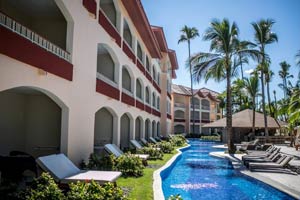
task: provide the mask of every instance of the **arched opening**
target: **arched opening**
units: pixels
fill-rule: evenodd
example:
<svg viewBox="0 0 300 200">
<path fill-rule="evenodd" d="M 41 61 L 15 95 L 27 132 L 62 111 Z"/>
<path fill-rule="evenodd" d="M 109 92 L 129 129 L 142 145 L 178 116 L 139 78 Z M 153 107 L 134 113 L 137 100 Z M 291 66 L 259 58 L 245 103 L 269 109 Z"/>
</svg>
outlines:
<svg viewBox="0 0 300 200">
<path fill-rule="evenodd" d="M 126 113 L 122 115 L 121 120 L 121 124 L 120 129 L 121 127 L 120 131 L 121 137 L 120 145 L 121 149 L 128 149 L 130 144 L 130 140 L 131 126 L 131 121 L 129 116 Z"/>
<path fill-rule="evenodd" d="M 140 140 L 142 138 L 143 130 L 143 121 L 141 117 L 137 117 L 135 121 L 135 138 L 136 140 Z"/>
<path fill-rule="evenodd" d="M 106 16 L 112 24 L 116 27 L 117 25 L 117 11 L 115 6 L 113 0 L 100 0 L 100 8 L 102 9 Z"/>
<path fill-rule="evenodd" d="M 206 99 L 202 99 L 201 102 L 201 109 L 206 110 L 210 110 L 210 102 Z"/>
<path fill-rule="evenodd" d="M 160 136 L 161 135 L 160 130 L 160 122 L 157 122 L 157 136 Z"/>
<path fill-rule="evenodd" d="M 158 95 L 157 100 L 157 109 L 160 110 L 160 97 Z"/>
<path fill-rule="evenodd" d="M 136 81 L 136 97 L 141 100 L 143 100 L 143 86 L 140 80 L 138 78 Z"/>
<path fill-rule="evenodd" d="M 160 87 L 160 73 L 158 71 L 157 78 L 157 83 Z"/>
<path fill-rule="evenodd" d="M 132 79 L 130 74 L 126 67 L 123 66 L 122 71 L 122 88 L 132 93 L 133 89 L 132 80 L 134 79 Z"/>
<path fill-rule="evenodd" d="M 138 41 L 137 46 L 137 55 L 138 59 L 142 62 L 140 63 L 143 63 L 143 52 L 141 47 Z"/>
<path fill-rule="evenodd" d="M 154 81 L 157 82 L 156 70 L 154 65 L 153 64 L 152 71 L 152 76 Z"/>
<path fill-rule="evenodd" d="M 129 26 L 126 20 L 124 18 L 123 33 L 123 37 L 126 42 L 131 49 L 133 46 L 133 39 L 132 34 L 130 30 Z"/>
<path fill-rule="evenodd" d="M 71 51 L 71 45 L 66 43 L 71 43 L 73 24 L 68 13 L 62 12 L 67 9 L 61 10 L 57 5 L 55 0 L 24 1 L 14 0 L 0 0 L 0 11 L 5 14 L 9 17 L 31 30 L 44 38 L 64 50 Z M 60 2 L 61 6 L 64 4 Z"/>
<path fill-rule="evenodd" d="M 151 73 L 150 68 L 150 64 L 148 56 L 146 56 L 146 68 L 149 73 Z"/>
<path fill-rule="evenodd" d="M 150 136 L 150 127 L 151 123 L 149 119 L 148 118 L 145 122 L 145 136 L 146 140 L 148 140 Z"/>
<path fill-rule="evenodd" d="M 156 96 L 154 91 L 152 94 L 152 107 L 155 108 L 156 108 Z"/>
<path fill-rule="evenodd" d="M 156 130 L 157 126 L 156 128 L 156 122 L 154 121 L 152 121 L 152 136 L 154 137 L 158 136 L 155 134 L 157 134 Z"/>
<path fill-rule="evenodd" d="M 29 87 L 18 87 L 16 88 L 10 89 L 0 92 L 0 155 L 9 155 L 13 151 L 23 152 L 32 156 L 35 157 L 62 152 L 67 153 L 68 121 L 68 108 L 58 97 L 47 91 L 39 88 Z"/>
<path fill-rule="evenodd" d="M 94 146 L 97 147 L 102 147 L 106 144 L 110 144 L 113 143 L 114 135 L 116 134 L 117 130 L 117 117 L 116 115 L 111 109 L 107 108 L 102 108 L 96 112 L 95 117 L 94 136 Z"/>
<path fill-rule="evenodd" d="M 97 77 L 101 79 L 107 80 L 110 83 L 116 85 L 116 84 L 118 81 L 118 64 L 116 60 L 111 53 L 110 53 L 108 48 L 107 45 L 102 44 L 98 44 L 97 53 Z"/>
<path fill-rule="evenodd" d="M 175 125 L 174 128 L 174 134 L 180 134 L 185 132 L 185 126 L 183 125 Z"/>
<path fill-rule="evenodd" d="M 198 98 L 194 97 L 190 99 L 190 104 L 192 109 L 193 103 L 192 105 L 192 100 L 193 98 L 194 102 L 195 109 L 200 109 L 200 100 Z"/>
<path fill-rule="evenodd" d="M 184 119 L 185 117 L 185 112 L 181 110 L 176 110 L 174 113 L 175 118 L 178 119 Z"/>
<path fill-rule="evenodd" d="M 150 91 L 149 87 L 146 87 L 146 92 L 145 96 L 146 102 L 147 104 L 151 105 L 150 102 Z"/>
</svg>

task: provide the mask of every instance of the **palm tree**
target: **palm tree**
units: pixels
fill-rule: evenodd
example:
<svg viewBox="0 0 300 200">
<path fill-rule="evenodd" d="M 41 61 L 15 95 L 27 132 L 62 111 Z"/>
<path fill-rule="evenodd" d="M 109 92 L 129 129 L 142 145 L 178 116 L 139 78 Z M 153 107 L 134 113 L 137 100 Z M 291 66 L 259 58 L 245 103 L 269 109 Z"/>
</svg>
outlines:
<svg viewBox="0 0 300 200">
<path fill-rule="evenodd" d="M 206 30 L 203 39 L 207 41 L 211 41 L 210 48 L 211 53 L 205 53 L 201 52 L 196 54 L 191 58 L 193 66 L 193 75 L 194 79 L 198 82 L 204 77 L 206 81 L 211 78 L 217 81 L 221 81 L 226 79 L 226 123 L 228 139 L 228 149 L 229 153 L 235 153 L 235 148 L 233 143 L 232 124 L 232 109 L 231 82 L 232 76 L 236 73 L 236 69 L 239 64 L 237 60 L 238 54 L 247 55 L 258 51 L 245 49 L 237 50 L 238 37 L 239 31 L 237 26 L 235 22 L 231 24 L 226 18 L 221 21 L 217 20 L 213 20 L 210 27 Z"/>
<path fill-rule="evenodd" d="M 241 78 L 243 81 L 244 77 L 243 70 L 243 65 L 244 63 L 248 63 L 248 58 L 243 54 L 238 54 L 238 58 L 240 63 L 241 71 Z M 253 47 L 252 43 L 251 43 L 247 41 L 239 41 L 238 39 L 237 44 L 237 50 L 240 51 L 238 50 L 243 50 L 249 48 L 249 47 Z"/>
<path fill-rule="evenodd" d="M 221 110 L 221 118 L 225 117 L 224 116 L 224 109 L 226 105 L 226 96 L 225 98 L 226 94 L 227 93 L 222 92 L 224 93 L 221 93 L 221 94 L 217 96 L 217 98 L 219 101 L 219 107 Z"/>
<path fill-rule="evenodd" d="M 296 55 L 296 65 L 300 66 L 300 49 Z"/>
<path fill-rule="evenodd" d="M 276 90 L 273 90 L 274 100 L 274 115 L 275 119 L 279 119 L 277 118 L 278 116 L 278 107 L 277 103 Z"/>
<path fill-rule="evenodd" d="M 244 78 L 244 86 L 247 92 L 251 97 L 252 103 L 253 118 L 252 125 L 252 134 L 255 135 L 255 110 L 256 106 L 255 99 L 258 94 L 259 90 L 259 79 L 257 75 L 255 75 L 248 78 Z"/>
<path fill-rule="evenodd" d="M 274 72 L 269 68 L 269 64 L 267 70 L 266 68 L 265 76 L 265 80 L 267 87 L 267 91 L 268 103 L 269 111 L 271 116 L 274 117 L 274 108 L 271 103 L 270 90 L 270 83 L 272 80 L 273 75 L 274 77 Z"/>
<path fill-rule="evenodd" d="M 271 44 L 278 40 L 277 35 L 273 33 L 271 29 L 275 22 L 274 20 L 269 19 L 265 20 L 263 19 L 257 22 L 253 22 L 252 25 L 255 31 L 254 37 L 256 45 L 257 45 L 261 54 L 261 58 L 259 59 L 260 69 L 260 75 L 262 91 L 262 105 L 264 117 L 265 132 L 265 136 L 267 137 L 269 136 L 268 129 L 266 112 L 265 105 L 265 100 L 264 79 L 264 69 L 266 65 L 269 60 L 268 56 L 265 51 L 266 44 L 267 45 Z"/>
<path fill-rule="evenodd" d="M 300 122 L 300 93 L 300 89 L 299 87 L 295 87 L 293 92 L 293 96 L 292 94 L 291 99 L 288 106 L 289 122 L 293 124 L 296 124 Z"/>
<path fill-rule="evenodd" d="M 178 44 L 183 42 L 187 42 L 188 44 L 188 52 L 189 58 L 188 56 L 189 66 L 190 75 L 191 87 L 191 95 L 192 99 L 193 117 L 193 128 L 192 132 L 194 135 L 195 131 L 195 119 L 194 114 L 195 116 L 194 96 L 193 86 L 192 69 L 191 63 L 190 42 L 193 38 L 194 39 L 199 36 L 198 30 L 194 27 L 191 28 L 185 25 L 181 30 L 181 35 L 179 41 L 178 39 Z"/>
<path fill-rule="evenodd" d="M 283 81 L 283 82 L 281 86 L 284 92 L 284 99 L 288 98 L 287 97 L 287 81 L 289 78 L 293 78 L 293 75 L 290 75 L 289 70 L 291 66 L 290 64 L 289 64 L 285 61 L 284 61 L 280 63 L 281 69 L 279 72 L 280 79 L 281 77 Z"/>
</svg>

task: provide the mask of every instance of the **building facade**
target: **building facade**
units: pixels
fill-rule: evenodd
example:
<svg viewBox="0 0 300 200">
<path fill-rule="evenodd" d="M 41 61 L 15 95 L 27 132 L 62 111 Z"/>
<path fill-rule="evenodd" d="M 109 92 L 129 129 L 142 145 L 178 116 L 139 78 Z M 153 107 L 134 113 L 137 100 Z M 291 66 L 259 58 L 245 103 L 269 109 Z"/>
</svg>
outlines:
<svg viewBox="0 0 300 200">
<path fill-rule="evenodd" d="M 169 134 L 172 130 L 171 93 L 172 78 L 176 77 L 175 71 L 178 67 L 175 51 L 168 49 L 162 27 L 150 26 L 140 0 L 44 0 L 34 1 L 0 0 L 0 155 L 8 155 L 10 151 L 16 150 L 28 153 L 36 157 L 42 155 L 61 152 L 65 154 L 76 163 L 88 158 L 89 154 L 102 147 L 107 143 L 113 143 L 123 148 L 128 148 L 130 139 Z"/>
<path fill-rule="evenodd" d="M 193 124 L 193 116 L 195 121 L 195 134 L 202 134 L 206 135 L 211 134 L 211 130 L 207 128 L 201 127 L 204 125 L 212 122 L 221 118 L 221 111 L 219 105 L 219 101 L 217 97 L 220 93 L 204 88 L 194 90 L 194 99 L 195 111 L 193 114 L 191 89 L 182 85 L 178 85 L 172 84 L 172 112 L 173 116 L 172 121 L 172 133 L 191 133 Z"/>
</svg>

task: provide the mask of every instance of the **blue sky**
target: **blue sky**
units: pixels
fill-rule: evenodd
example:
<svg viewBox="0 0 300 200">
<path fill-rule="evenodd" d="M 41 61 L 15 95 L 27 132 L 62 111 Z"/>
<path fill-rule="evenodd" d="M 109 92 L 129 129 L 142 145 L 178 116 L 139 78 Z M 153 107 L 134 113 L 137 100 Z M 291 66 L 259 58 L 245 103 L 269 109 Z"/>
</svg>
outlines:
<svg viewBox="0 0 300 200">
<path fill-rule="evenodd" d="M 276 22 L 272 31 L 277 33 L 279 39 L 278 43 L 271 44 L 267 49 L 267 52 L 270 56 L 272 61 L 271 68 L 275 73 L 271 86 L 271 90 L 277 90 L 277 99 L 281 98 L 283 94 L 281 90 L 277 85 L 283 81 L 278 77 L 278 72 L 280 68 L 279 63 L 285 60 L 292 66 L 290 71 L 296 78 L 300 68 L 295 65 L 295 55 L 300 48 L 300 0 L 209 0 L 142 0 L 143 5 L 151 25 L 163 26 L 169 48 L 176 50 L 179 67 L 177 71 L 177 79 L 173 80 L 174 84 L 190 85 L 189 74 L 185 67 L 185 62 L 188 56 L 187 47 L 187 43 L 177 44 L 180 34 L 180 29 L 185 25 L 192 27 L 196 27 L 199 31 L 200 37 L 192 41 L 191 52 L 194 53 L 201 51 L 207 52 L 209 49 L 209 42 L 202 41 L 202 37 L 212 19 L 221 19 L 226 18 L 237 23 L 240 30 L 240 39 L 249 40 L 253 41 L 253 29 L 250 23 L 263 18 L 273 18 Z M 206 83 L 194 84 L 196 88 L 201 87 L 206 87 L 220 92 L 225 90 L 225 83 L 218 83 L 210 81 Z M 255 63 L 244 67 L 244 70 L 254 69 Z"/>
</svg>

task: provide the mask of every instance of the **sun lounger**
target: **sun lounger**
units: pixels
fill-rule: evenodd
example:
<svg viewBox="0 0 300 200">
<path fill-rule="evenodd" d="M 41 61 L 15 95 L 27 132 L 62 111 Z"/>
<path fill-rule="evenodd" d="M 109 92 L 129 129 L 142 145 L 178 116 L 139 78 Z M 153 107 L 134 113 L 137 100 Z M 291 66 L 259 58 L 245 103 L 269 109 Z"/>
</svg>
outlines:
<svg viewBox="0 0 300 200">
<path fill-rule="evenodd" d="M 291 156 L 287 156 L 283 159 L 278 160 L 278 162 L 274 162 L 260 163 L 254 163 L 250 162 L 249 165 L 249 169 L 261 168 L 265 169 L 270 168 L 283 168 L 294 158 Z"/>
<path fill-rule="evenodd" d="M 118 148 L 120 147 L 118 147 L 114 144 L 106 144 L 104 147 L 107 152 L 116 156 L 117 157 L 119 157 L 125 153 Z M 145 154 L 132 154 L 142 159 L 143 160 L 147 160 L 149 157 L 149 155 Z"/>
<path fill-rule="evenodd" d="M 148 141 L 144 138 L 141 138 L 141 142 L 144 146 L 148 146 L 149 145 Z"/>
<path fill-rule="evenodd" d="M 130 143 L 137 149 L 142 149 L 143 148 L 141 144 L 136 140 L 130 140 Z"/>
<path fill-rule="evenodd" d="M 246 166 L 248 167 L 250 162 L 253 163 L 257 163 L 272 162 L 284 160 L 282 159 L 285 158 L 285 155 L 279 154 L 279 152 L 275 152 L 275 153 L 269 156 L 262 158 L 255 158 L 244 160 L 245 167 Z"/>
<path fill-rule="evenodd" d="M 149 137 L 150 142 L 154 143 L 155 144 L 159 143 L 152 137 Z"/>
<path fill-rule="evenodd" d="M 273 145 L 271 145 L 264 151 L 258 150 L 254 150 L 250 151 L 252 150 L 247 151 L 247 153 L 246 157 L 249 156 L 264 155 L 269 155 L 274 152 L 274 151 L 278 148 Z"/>
<path fill-rule="evenodd" d="M 161 140 L 163 139 L 159 137 L 155 137 L 154 139 L 159 142 L 163 141 Z"/>
<path fill-rule="evenodd" d="M 267 158 L 271 159 L 280 152 L 280 148 L 278 148 L 270 154 L 265 154 L 251 155 L 247 155 L 242 157 L 242 160 L 245 162 L 246 161 L 258 159 L 262 159 Z"/>
<path fill-rule="evenodd" d="M 254 150 L 255 150 L 259 142 L 259 140 L 257 139 L 253 140 L 255 141 L 246 142 L 242 142 L 242 144 L 236 144 L 234 145 L 241 148 L 237 148 L 241 151 Z"/>
<path fill-rule="evenodd" d="M 113 171 L 99 171 L 85 170 L 81 170 L 74 165 L 64 154 L 52 154 L 52 155 L 40 157 L 36 159 L 37 164 L 45 171 L 49 172 L 53 177 L 55 180 L 61 183 L 67 183 L 71 182 L 82 181 L 93 180 L 101 184 L 108 182 L 115 182 L 117 178 L 121 176 L 121 172 Z"/>
</svg>

